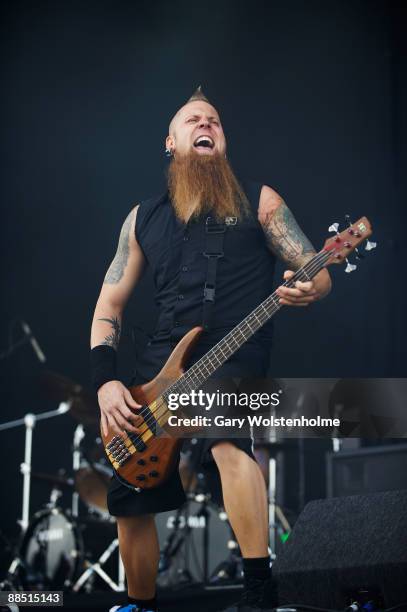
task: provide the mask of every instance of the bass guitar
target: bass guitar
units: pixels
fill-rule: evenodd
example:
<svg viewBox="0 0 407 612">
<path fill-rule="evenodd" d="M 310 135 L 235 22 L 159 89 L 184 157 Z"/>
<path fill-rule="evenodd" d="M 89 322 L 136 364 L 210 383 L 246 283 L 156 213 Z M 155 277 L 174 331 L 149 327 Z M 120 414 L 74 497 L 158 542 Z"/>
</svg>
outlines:
<svg viewBox="0 0 407 612">
<path fill-rule="evenodd" d="M 110 431 L 105 435 L 101 429 L 101 435 L 107 456 L 120 481 L 124 484 L 138 491 L 156 487 L 164 482 L 170 475 L 176 464 L 182 441 L 179 437 L 171 436 L 165 426 L 171 413 L 167 406 L 169 394 L 189 393 L 201 387 L 203 383 L 282 307 L 275 291 L 250 313 L 218 343 L 185 372 L 185 366 L 203 330 L 203 327 L 194 327 L 178 343 L 160 372 L 153 380 L 141 385 L 130 387 L 131 396 L 143 407 L 137 411 L 144 418 L 139 433 L 128 432 L 118 435 Z M 331 264 L 347 262 L 346 272 L 351 272 L 357 267 L 348 261 L 348 255 L 373 233 L 367 217 L 363 217 L 339 234 L 337 222 L 328 229 L 337 235 L 327 239 L 322 250 L 296 272 L 292 278 L 283 284 L 287 287 L 293 287 L 296 281 L 309 281 L 321 270 Z M 367 241 L 366 250 L 370 250 L 375 247 L 375 243 Z"/>
</svg>

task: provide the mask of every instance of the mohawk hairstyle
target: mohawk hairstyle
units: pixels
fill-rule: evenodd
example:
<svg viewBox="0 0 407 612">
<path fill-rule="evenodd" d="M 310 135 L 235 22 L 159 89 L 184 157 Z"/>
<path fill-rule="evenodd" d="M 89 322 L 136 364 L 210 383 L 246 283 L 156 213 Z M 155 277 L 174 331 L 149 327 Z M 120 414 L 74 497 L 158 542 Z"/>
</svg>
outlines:
<svg viewBox="0 0 407 612">
<path fill-rule="evenodd" d="M 187 103 L 200 100 L 200 101 L 204 101 L 208 103 L 210 103 L 209 101 L 203 92 L 202 89 L 201 84 L 194 92 L 191 97 L 190 97 L 186 103 Z"/>
<path fill-rule="evenodd" d="M 194 92 L 190 98 L 184 103 L 187 104 L 194 101 L 203 101 L 209 104 L 211 104 L 203 92 L 202 89 L 201 84 Z M 169 125 L 169 133 L 171 133 L 174 125 L 174 122 L 180 111 L 178 110 L 177 112 L 172 118 Z"/>
</svg>

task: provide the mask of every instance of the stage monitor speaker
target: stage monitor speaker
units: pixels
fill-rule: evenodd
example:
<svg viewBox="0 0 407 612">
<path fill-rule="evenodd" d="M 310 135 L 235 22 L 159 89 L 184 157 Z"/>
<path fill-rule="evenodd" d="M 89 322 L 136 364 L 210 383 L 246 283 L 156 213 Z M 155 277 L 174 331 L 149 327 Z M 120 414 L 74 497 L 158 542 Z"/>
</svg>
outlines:
<svg viewBox="0 0 407 612">
<path fill-rule="evenodd" d="M 328 453 L 327 458 L 327 497 L 333 497 L 381 492 L 394 490 L 407 489 L 407 443 L 400 443 L 391 445 L 362 448 L 355 451 L 342 451 L 335 453 Z"/>
<path fill-rule="evenodd" d="M 366 597 L 371 596 L 379 604 L 385 608 L 406 602 L 407 611 L 407 489 L 376 494 L 345 497 L 313 501 L 307 505 L 295 524 L 292 534 L 283 547 L 273 566 L 273 573 L 277 588 L 279 605 L 294 603 L 329 609 L 343 610 L 363 589 Z"/>
</svg>

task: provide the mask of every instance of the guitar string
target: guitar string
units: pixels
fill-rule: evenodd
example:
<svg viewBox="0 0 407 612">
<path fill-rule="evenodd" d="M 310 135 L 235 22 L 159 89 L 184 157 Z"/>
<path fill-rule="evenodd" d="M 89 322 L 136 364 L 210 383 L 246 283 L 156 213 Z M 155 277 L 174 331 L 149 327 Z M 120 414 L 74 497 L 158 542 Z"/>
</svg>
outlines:
<svg viewBox="0 0 407 612">
<path fill-rule="evenodd" d="M 214 355 L 218 362 L 215 371 L 221 363 L 217 357 L 227 359 L 241 346 L 283 305 L 276 301 L 277 297 L 274 293 L 269 296 L 253 311 L 247 315 L 243 321 L 234 328 L 197 362 L 179 379 L 172 384 L 163 394 L 168 395 L 176 387 L 180 387 L 185 386 L 185 382 L 192 381 L 195 376 L 201 374 L 201 366 L 213 363 L 211 357 Z M 307 265 L 297 271 L 293 278 L 283 284 L 288 286 L 298 280 L 301 275 L 308 272 L 312 274 L 317 270 L 322 261 L 326 256 L 326 252 L 322 252 L 314 257 Z M 236 345 L 229 355 L 225 355 L 222 349 L 223 344 L 226 351 L 231 351 L 228 343 L 231 339 Z M 249 336 L 247 338 L 240 328 L 245 325 L 249 332 Z M 240 333 L 244 341 L 235 339 L 236 331 Z M 270 312 L 266 310 L 270 305 L 274 310 Z M 206 368 L 207 371 L 205 375 L 213 373 Z M 306 266 L 312 264 L 305 273 Z M 253 330 L 251 324 L 258 328 Z M 220 354 L 217 350 L 220 349 Z"/>
<path fill-rule="evenodd" d="M 144 419 L 145 428 L 137 434 L 127 433 L 128 436 L 133 443 L 146 441 L 154 435 L 151 431 L 154 427 L 155 423 L 163 424 L 162 419 L 168 411 L 167 403 L 162 398 L 168 395 L 174 387 L 180 388 L 185 387 L 185 390 L 191 391 L 190 383 L 192 382 L 195 387 L 199 383 L 199 374 L 203 374 L 200 367 L 203 364 L 207 371 L 203 380 L 207 379 L 212 373 L 206 367 L 205 363 L 212 363 L 211 358 L 208 356 L 213 354 L 217 358 L 218 364 L 213 371 L 215 371 L 221 365 L 256 332 L 276 313 L 283 306 L 279 302 L 275 303 L 275 292 L 269 296 L 247 316 L 207 353 L 184 373 L 181 378 L 176 381 L 161 394 L 161 400 L 150 410 L 150 414 L 142 415 Z M 288 287 L 294 283 L 303 275 L 307 278 L 308 274 L 315 275 L 320 267 L 321 270 L 325 265 L 320 265 L 324 258 L 328 259 L 332 254 L 328 251 L 322 250 L 309 262 L 294 274 L 294 276 L 282 285 Z M 230 355 L 225 355 L 221 348 L 221 357 L 224 361 L 220 361 L 216 355 L 216 351 L 222 343 L 226 344 L 226 350 L 231 349 L 227 345 L 228 341 L 232 339 L 234 333 L 238 330 L 244 339 L 241 343 L 233 339 L 238 348 L 232 348 Z M 249 336 L 246 338 L 242 331 L 237 329 L 245 323 L 249 329 Z M 259 315 L 265 319 L 259 319 L 255 312 L 262 307 L 264 312 L 260 311 Z M 251 319 L 253 319 L 257 329 L 253 330 L 250 325 Z M 272 305 L 272 310 L 270 313 L 265 309 Z M 163 412 L 159 412 L 161 408 L 165 408 Z M 198 376 L 195 374 L 198 369 Z M 197 378 L 196 382 L 193 378 Z"/>
<path fill-rule="evenodd" d="M 215 354 L 218 345 L 226 341 L 240 325 L 254 316 L 255 322 L 258 328 L 254 330 L 248 325 L 250 335 L 254 334 L 274 313 L 280 309 L 282 305 L 274 302 L 274 294 L 272 294 L 253 311 L 237 326 L 228 334 L 181 377 L 183 381 L 181 385 L 191 392 L 192 388 L 187 383 L 193 382 L 194 386 L 199 382 L 199 378 L 194 382 L 195 371 L 193 375 L 186 376 L 197 365 L 204 362 L 204 358 L 211 353 Z M 162 418 L 168 411 L 167 404 L 164 400 L 156 403 L 155 407 L 151 410 L 151 414 L 144 415 L 144 423 L 148 426 L 138 434 L 136 440 L 134 434 L 128 434 L 130 439 L 135 443 L 145 441 L 155 434 L 151 434 L 147 436 L 143 435 L 151 431 L 150 427 L 154 428 L 155 423 L 161 424 Z M 318 268 L 321 262 L 325 257 L 329 258 L 331 254 L 325 251 L 321 251 L 307 264 L 297 271 L 293 277 L 284 283 L 286 287 L 298 280 L 302 274 L 307 273 L 313 274 Z M 260 321 L 254 314 L 258 308 L 265 307 L 266 302 L 275 310 L 270 313 L 266 312 L 266 317 Z M 180 378 L 161 395 L 161 399 L 170 392 L 173 387 L 180 386 Z M 206 367 L 207 371 L 203 380 L 207 379 L 212 374 Z M 158 413 L 163 406 L 164 410 L 156 419 L 153 415 Z M 226 361 L 229 357 L 222 352 L 222 358 Z M 219 364 L 214 371 L 223 363 L 217 359 Z M 244 339 L 243 343 L 239 347 L 248 339 L 241 333 Z M 207 362 L 211 363 L 211 359 L 207 358 Z M 264 318 L 264 311 L 260 315 Z M 233 349 L 231 354 L 237 350 Z"/>
<path fill-rule="evenodd" d="M 274 294 L 272 294 L 240 323 L 242 324 L 251 318 L 250 317 L 254 318 L 257 328 L 254 332 L 248 323 L 250 334 L 255 333 L 282 305 L 274 301 Z M 146 423 L 147 427 L 138 434 L 138 437 L 141 436 L 143 441 L 150 438 L 153 434 L 146 436 L 143 435 L 151 431 L 148 426 L 152 427 L 156 423 L 161 424 L 162 418 L 168 411 L 166 401 L 161 401 L 156 404 L 151 411 L 151 415 L 149 414 L 144 416 L 144 423 Z M 318 268 L 325 255 L 328 259 L 331 253 L 323 251 L 318 254 L 307 264 L 295 273 L 293 277 L 284 283 L 285 286 L 292 284 L 303 274 L 307 275 L 308 272 L 312 275 Z M 200 384 L 198 379 L 194 382 L 195 371 L 192 376 L 186 376 L 194 367 L 201 363 L 201 359 L 182 376 L 183 381 L 182 386 L 187 388 L 186 390 L 191 391 L 192 389 L 188 383 Z M 268 302 L 267 307 L 271 304 L 273 308 L 275 308 L 274 312 L 268 313 L 266 310 L 266 317 L 260 321 L 259 320 L 254 313 L 259 307 L 264 307 L 266 302 Z M 227 340 L 229 334 L 231 337 L 236 328 L 230 332 L 202 358 L 202 360 L 211 353 L 216 354 L 216 350 L 218 345 Z M 169 393 L 172 387 L 179 386 L 180 378 L 161 395 L 161 398 Z M 163 406 L 164 411 L 159 414 L 156 419 L 153 415 L 158 413 Z M 229 357 L 222 352 L 222 358 L 226 361 Z M 211 375 L 208 368 L 204 379 Z M 135 442 L 138 442 L 134 438 L 134 434 L 131 434 L 130 439 Z M 247 339 L 241 331 L 240 332 L 244 339 L 244 343 Z M 207 361 L 211 364 L 211 360 L 208 357 Z M 264 317 L 264 312 L 262 312 L 260 316 Z M 220 365 L 223 363 L 217 359 Z M 233 349 L 231 354 L 237 350 Z M 218 367 L 220 366 L 216 366 L 215 371 Z M 306 269 L 309 264 L 308 270 Z"/>
</svg>

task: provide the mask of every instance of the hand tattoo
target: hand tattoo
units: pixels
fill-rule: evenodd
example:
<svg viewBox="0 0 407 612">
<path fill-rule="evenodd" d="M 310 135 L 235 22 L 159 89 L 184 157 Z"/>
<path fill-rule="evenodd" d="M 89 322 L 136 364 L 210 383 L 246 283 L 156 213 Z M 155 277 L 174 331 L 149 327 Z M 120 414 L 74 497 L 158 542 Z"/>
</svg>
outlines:
<svg viewBox="0 0 407 612">
<path fill-rule="evenodd" d="M 290 266 L 295 271 L 305 264 L 315 254 L 315 250 L 298 225 L 293 215 L 283 200 L 281 204 L 261 222 L 266 238 L 269 247 L 273 252 L 277 256 Z"/>
<path fill-rule="evenodd" d="M 99 344 L 110 346 L 116 350 L 118 349 L 120 339 L 121 329 L 120 321 L 116 316 L 111 318 L 100 318 L 97 320 L 104 321 L 110 323 L 113 331 L 110 335 L 105 336 L 104 340 Z"/>
<path fill-rule="evenodd" d="M 135 213 L 136 215 L 134 208 L 129 214 L 123 224 L 120 234 L 117 251 L 113 260 L 105 276 L 104 283 L 109 284 L 116 284 L 121 280 L 128 261 L 129 253 L 129 234 L 133 224 L 133 220 Z"/>
</svg>

